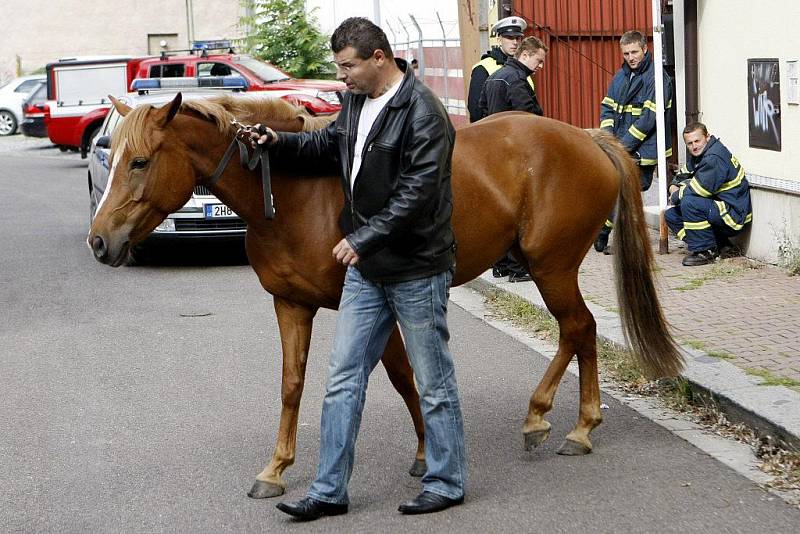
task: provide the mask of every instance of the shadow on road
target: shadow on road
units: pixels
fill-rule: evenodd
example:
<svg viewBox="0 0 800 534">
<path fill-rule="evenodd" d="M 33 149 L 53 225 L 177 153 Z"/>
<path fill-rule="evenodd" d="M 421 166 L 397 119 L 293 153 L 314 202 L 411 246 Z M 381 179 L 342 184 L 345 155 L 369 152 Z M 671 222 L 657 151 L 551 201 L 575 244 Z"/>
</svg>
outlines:
<svg viewBox="0 0 800 534">
<path fill-rule="evenodd" d="M 234 241 L 217 243 L 196 241 L 192 242 L 160 243 L 149 243 L 135 249 L 128 264 L 132 267 L 143 267 L 208 266 L 222 266 L 245 265 L 249 264 L 245 251 L 243 239 Z"/>
</svg>

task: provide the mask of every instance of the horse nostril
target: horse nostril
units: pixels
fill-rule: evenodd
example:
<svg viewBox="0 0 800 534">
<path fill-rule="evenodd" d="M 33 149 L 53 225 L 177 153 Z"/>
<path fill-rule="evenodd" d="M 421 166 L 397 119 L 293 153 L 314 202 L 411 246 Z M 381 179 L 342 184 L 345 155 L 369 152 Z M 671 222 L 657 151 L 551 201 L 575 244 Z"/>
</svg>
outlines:
<svg viewBox="0 0 800 534">
<path fill-rule="evenodd" d="M 93 238 L 92 243 L 92 248 L 94 255 L 97 259 L 101 259 L 105 257 L 107 253 L 107 248 L 105 243 L 102 237 L 98 235 Z"/>
</svg>

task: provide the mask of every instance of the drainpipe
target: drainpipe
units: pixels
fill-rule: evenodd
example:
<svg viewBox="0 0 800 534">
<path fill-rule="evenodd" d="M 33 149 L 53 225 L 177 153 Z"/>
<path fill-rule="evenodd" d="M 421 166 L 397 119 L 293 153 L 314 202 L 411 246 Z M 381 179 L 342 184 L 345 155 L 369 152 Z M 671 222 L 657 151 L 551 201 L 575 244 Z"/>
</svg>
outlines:
<svg viewBox="0 0 800 534">
<path fill-rule="evenodd" d="M 686 82 L 685 91 L 686 112 L 685 110 L 687 124 L 698 121 L 700 116 L 698 101 L 698 49 L 697 12 L 697 0 L 685 0 L 684 7 L 685 33 L 685 78 Z M 679 131 L 679 140 L 682 140 L 682 136 Z"/>
</svg>

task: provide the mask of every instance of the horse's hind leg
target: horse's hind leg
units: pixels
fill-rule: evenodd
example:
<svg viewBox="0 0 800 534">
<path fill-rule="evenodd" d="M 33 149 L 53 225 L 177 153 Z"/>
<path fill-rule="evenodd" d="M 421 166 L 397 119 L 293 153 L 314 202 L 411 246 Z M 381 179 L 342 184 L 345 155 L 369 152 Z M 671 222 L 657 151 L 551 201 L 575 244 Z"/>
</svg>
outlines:
<svg viewBox="0 0 800 534">
<path fill-rule="evenodd" d="M 544 417 L 551 410 L 556 390 L 573 355 L 578 354 L 580 377 L 580 410 L 578 423 L 559 450 L 559 454 L 584 454 L 591 451 L 591 443 L 588 438 L 589 432 L 601 422 L 596 356 L 596 325 L 580 294 L 577 283 L 577 271 L 572 271 L 533 276 L 548 309 L 559 323 L 559 339 L 557 353 L 530 399 L 529 410 L 523 429 L 526 450 L 531 450 L 549 437 L 550 424 Z"/>
<path fill-rule="evenodd" d="M 409 471 L 412 476 L 419 477 L 423 476 L 426 470 L 424 440 L 424 424 L 421 413 L 419 396 L 414 382 L 413 371 L 408 360 L 400 333 L 397 327 L 390 336 L 383 356 L 382 361 L 392 384 L 397 391 L 403 398 L 410 413 L 418 440 L 418 446 L 415 459 Z"/>
<path fill-rule="evenodd" d="M 294 463 L 296 448 L 296 436 L 300 402 L 303 390 L 307 359 L 311 336 L 312 323 L 316 310 L 275 296 L 274 302 L 281 338 L 283 357 L 282 388 L 282 405 L 277 442 L 270 462 L 258 476 L 248 495 L 253 498 L 267 498 L 281 495 L 286 491 L 282 475 L 286 468 Z"/>
</svg>

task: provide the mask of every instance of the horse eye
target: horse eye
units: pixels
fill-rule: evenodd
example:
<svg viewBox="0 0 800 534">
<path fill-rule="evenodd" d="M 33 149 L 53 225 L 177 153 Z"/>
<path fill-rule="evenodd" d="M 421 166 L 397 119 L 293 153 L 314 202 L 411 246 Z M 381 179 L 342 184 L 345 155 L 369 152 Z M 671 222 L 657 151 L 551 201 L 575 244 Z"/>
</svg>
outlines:
<svg viewBox="0 0 800 534">
<path fill-rule="evenodd" d="M 148 164 L 148 160 L 143 158 L 134 158 L 130 163 L 130 169 L 133 170 L 140 170 L 145 168 Z"/>
</svg>

